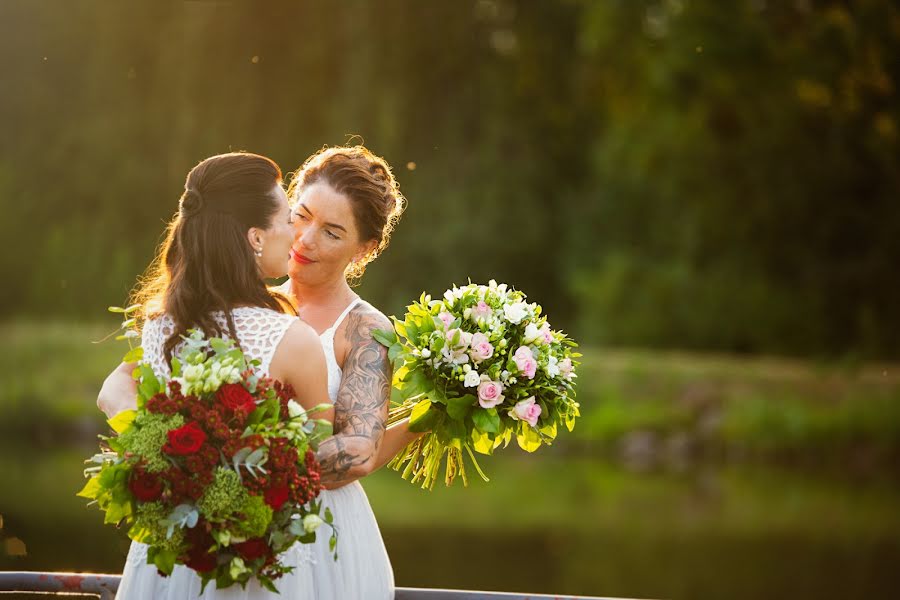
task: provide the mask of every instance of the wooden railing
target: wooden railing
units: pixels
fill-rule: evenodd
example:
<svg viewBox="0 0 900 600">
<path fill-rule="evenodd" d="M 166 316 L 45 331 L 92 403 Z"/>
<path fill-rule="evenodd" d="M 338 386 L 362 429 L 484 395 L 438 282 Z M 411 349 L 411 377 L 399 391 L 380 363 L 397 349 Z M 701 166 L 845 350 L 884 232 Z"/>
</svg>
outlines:
<svg viewBox="0 0 900 600">
<path fill-rule="evenodd" d="M 113 600 L 120 581 L 120 575 L 78 573 L 27 572 L 0 572 L 0 595 L 4 592 L 76 594 L 96 596 L 103 600 Z M 594 597 L 547 595 L 532 594 L 413 588 L 396 588 L 395 600 L 533 600 L 544 599 L 565 600 L 615 600 Z"/>
</svg>

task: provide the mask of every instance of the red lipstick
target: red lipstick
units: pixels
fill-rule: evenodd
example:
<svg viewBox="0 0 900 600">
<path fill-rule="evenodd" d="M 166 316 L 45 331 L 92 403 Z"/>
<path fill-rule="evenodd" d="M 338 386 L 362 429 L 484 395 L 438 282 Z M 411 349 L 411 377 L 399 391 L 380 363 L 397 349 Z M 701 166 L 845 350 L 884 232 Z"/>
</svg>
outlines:
<svg viewBox="0 0 900 600">
<path fill-rule="evenodd" d="M 308 258 L 292 249 L 291 248 L 290 255 L 292 259 L 300 264 L 310 264 L 316 262 Z"/>
</svg>

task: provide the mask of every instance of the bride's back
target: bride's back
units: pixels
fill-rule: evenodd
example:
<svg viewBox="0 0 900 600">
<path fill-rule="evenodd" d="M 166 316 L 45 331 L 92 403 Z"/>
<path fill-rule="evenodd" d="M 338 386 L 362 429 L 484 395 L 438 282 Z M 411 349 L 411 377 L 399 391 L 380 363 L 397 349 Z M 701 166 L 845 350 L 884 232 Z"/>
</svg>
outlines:
<svg viewBox="0 0 900 600">
<path fill-rule="evenodd" d="M 238 345 L 249 360 L 259 360 L 258 374 L 268 376 L 271 362 L 279 343 L 292 324 L 298 321 L 296 317 L 261 307 L 238 307 L 231 310 Z M 166 342 L 175 332 L 175 322 L 167 313 L 146 321 L 142 334 L 142 345 L 144 352 L 144 360 L 149 363 L 156 374 L 170 375 L 169 365 L 165 353 Z M 217 311 L 211 315 L 222 331 L 229 332 L 224 312 Z M 180 349 L 181 343 L 175 346 L 176 353 Z"/>
</svg>

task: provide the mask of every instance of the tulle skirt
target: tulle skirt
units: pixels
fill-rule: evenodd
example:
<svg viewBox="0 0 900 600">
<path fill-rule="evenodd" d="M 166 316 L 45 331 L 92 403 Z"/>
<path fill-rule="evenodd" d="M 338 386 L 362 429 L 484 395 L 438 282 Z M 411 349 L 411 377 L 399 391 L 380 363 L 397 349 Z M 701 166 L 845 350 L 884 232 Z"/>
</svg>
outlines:
<svg viewBox="0 0 900 600">
<path fill-rule="evenodd" d="M 238 585 L 219 591 L 211 581 L 201 595 L 201 579 L 195 572 L 181 565 L 176 566 L 170 577 L 160 577 L 155 566 L 146 564 L 147 545 L 132 542 L 116 598 L 124 600 L 264 600 L 391 600 L 395 594 L 392 568 L 376 521 L 365 493 L 358 481 L 336 490 L 325 490 L 322 496 L 324 504 L 332 509 L 338 533 L 338 561 L 334 560 L 328 546 L 330 531 L 327 525 L 320 526 L 315 544 L 296 544 L 280 556 L 284 563 L 295 567 L 292 572 L 275 581 L 279 594 L 273 594 L 253 580 L 243 589 Z"/>
</svg>

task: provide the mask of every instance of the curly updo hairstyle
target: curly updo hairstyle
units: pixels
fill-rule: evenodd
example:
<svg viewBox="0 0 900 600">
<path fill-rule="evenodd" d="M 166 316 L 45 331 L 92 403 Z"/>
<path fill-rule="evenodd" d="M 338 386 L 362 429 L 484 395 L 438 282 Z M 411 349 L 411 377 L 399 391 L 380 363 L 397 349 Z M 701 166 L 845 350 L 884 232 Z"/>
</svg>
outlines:
<svg viewBox="0 0 900 600">
<path fill-rule="evenodd" d="M 392 232 L 404 209 L 406 202 L 387 162 L 362 145 L 326 147 L 307 159 L 300 169 L 295 173 L 288 189 L 288 195 L 292 202 L 296 202 L 305 187 L 318 182 L 327 183 L 337 192 L 347 197 L 350 201 L 361 242 L 377 241 L 375 248 L 361 260 L 350 264 L 345 274 L 349 280 L 356 281 L 363 275 L 366 265 L 371 262 L 387 248 Z"/>
</svg>

